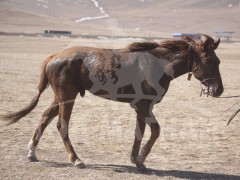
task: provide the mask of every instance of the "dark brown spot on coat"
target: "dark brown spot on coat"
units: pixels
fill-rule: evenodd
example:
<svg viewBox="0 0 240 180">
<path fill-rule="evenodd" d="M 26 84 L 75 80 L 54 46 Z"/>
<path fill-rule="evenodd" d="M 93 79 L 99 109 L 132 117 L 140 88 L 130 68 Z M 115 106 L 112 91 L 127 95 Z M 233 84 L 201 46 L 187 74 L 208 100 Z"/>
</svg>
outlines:
<svg viewBox="0 0 240 180">
<path fill-rule="evenodd" d="M 118 88 L 117 94 L 135 94 L 136 93 L 132 85 L 133 84 L 129 84 L 129 85 Z"/>
<path fill-rule="evenodd" d="M 151 95 L 156 96 L 157 95 L 157 91 L 152 87 L 150 86 L 146 80 L 144 80 L 143 82 L 142 80 L 141 86 L 143 94 L 147 95 Z"/>
<path fill-rule="evenodd" d="M 169 87 L 170 82 L 173 78 L 165 73 L 164 73 L 160 80 L 159 81 L 160 86 L 164 89 L 165 89 L 165 93 L 161 96 L 163 97 L 166 93 Z"/>
</svg>

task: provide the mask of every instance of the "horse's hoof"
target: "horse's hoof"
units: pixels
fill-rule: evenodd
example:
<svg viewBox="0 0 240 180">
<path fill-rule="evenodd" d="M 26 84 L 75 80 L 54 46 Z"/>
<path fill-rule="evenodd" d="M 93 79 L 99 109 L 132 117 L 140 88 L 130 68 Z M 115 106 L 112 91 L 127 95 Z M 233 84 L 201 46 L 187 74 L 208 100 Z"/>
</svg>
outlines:
<svg viewBox="0 0 240 180">
<path fill-rule="evenodd" d="M 75 162 L 74 166 L 78 168 L 85 168 L 86 167 L 82 161 L 78 159 L 75 161 Z"/>
<path fill-rule="evenodd" d="M 147 171 L 147 169 L 145 165 L 143 164 L 139 165 L 137 165 L 138 172 L 139 171 L 143 173 Z"/>
<path fill-rule="evenodd" d="M 38 158 L 37 160 L 36 156 L 29 156 L 28 159 L 30 162 L 38 162 Z"/>
<path fill-rule="evenodd" d="M 130 156 L 130 159 L 133 164 L 136 164 L 136 158 L 135 158 L 132 156 Z"/>
<path fill-rule="evenodd" d="M 137 162 L 141 165 L 144 163 L 145 159 L 145 157 L 144 159 L 142 155 L 138 155 L 137 158 Z"/>
</svg>

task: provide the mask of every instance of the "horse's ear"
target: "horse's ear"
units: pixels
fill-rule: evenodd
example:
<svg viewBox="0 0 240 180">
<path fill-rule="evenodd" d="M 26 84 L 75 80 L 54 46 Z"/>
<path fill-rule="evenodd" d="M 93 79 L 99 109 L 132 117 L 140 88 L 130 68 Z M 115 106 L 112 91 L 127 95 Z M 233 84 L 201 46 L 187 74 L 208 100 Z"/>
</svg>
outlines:
<svg viewBox="0 0 240 180">
<path fill-rule="evenodd" d="M 207 38 L 209 39 L 206 39 L 203 43 L 203 50 L 206 50 L 210 48 L 212 44 L 211 39 Z"/>
<path fill-rule="evenodd" d="M 216 50 L 218 46 L 220 43 L 220 37 L 217 42 L 214 42 L 213 46 L 213 50 Z"/>
<path fill-rule="evenodd" d="M 209 49 L 214 50 L 217 48 L 220 42 L 220 40 L 219 40 L 215 43 L 213 38 L 207 35 L 203 34 L 202 35 L 205 40 L 203 40 L 203 50 L 205 51 Z"/>
</svg>

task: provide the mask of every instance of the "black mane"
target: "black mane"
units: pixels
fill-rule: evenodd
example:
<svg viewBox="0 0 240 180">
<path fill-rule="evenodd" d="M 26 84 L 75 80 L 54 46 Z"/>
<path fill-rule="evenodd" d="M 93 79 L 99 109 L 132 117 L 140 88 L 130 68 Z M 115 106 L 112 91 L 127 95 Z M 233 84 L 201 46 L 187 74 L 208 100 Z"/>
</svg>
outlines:
<svg viewBox="0 0 240 180">
<path fill-rule="evenodd" d="M 167 49 L 171 51 L 182 51 L 189 50 L 190 46 L 190 44 L 196 44 L 194 40 L 189 37 L 183 37 L 183 39 L 179 40 L 169 40 L 163 41 L 163 42 L 159 44 L 155 42 L 135 42 L 131 44 L 127 47 L 130 52 L 139 52 L 152 50 L 157 48 L 158 47 L 166 48 Z"/>
<path fill-rule="evenodd" d="M 128 50 L 131 52 L 140 52 L 145 51 L 152 50 L 160 46 L 159 45 L 159 44 L 155 42 L 135 42 L 133 43 L 128 46 Z"/>
</svg>

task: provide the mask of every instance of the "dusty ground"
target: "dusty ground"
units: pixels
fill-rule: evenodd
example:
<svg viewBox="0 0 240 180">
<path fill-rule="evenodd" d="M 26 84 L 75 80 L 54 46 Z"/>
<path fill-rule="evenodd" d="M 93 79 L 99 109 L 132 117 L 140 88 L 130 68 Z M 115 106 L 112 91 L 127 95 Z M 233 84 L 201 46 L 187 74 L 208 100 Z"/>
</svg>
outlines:
<svg viewBox="0 0 240 180">
<path fill-rule="evenodd" d="M 15 125 L 5 126 L 0 121 L 0 179 L 95 179 L 229 179 L 240 179 L 240 135 L 239 131 L 240 121 L 240 114 L 236 117 L 230 125 L 226 126 L 228 118 L 239 107 L 240 103 L 229 111 L 223 112 L 229 107 L 239 100 L 239 98 L 227 99 L 214 99 L 210 97 L 199 97 L 200 89 L 198 80 L 186 81 L 187 74 L 173 81 L 169 90 L 163 101 L 155 107 L 155 114 L 161 126 L 161 136 L 157 141 L 145 164 L 149 169 L 145 174 L 139 173 L 129 159 L 134 136 L 135 122 L 135 112 L 126 104 L 109 101 L 87 94 L 84 98 L 78 97 L 71 120 L 70 137 L 77 153 L 87 165 L 87 169 L 77 169 L 70 163 L 64 146 L 56 128 L 56 119 L 47 128 L 38 146 L 37 155 L 40 162 L 30 163 L 27 159 L 27 145 L 34 130 L 37 126 L 42 112 L 49 106 L 52 100 L 52 92 L 50 87 L 44 92 L 36 109 L 28 116 Z M 76 44 L 103 47 L 123 47 L 127 42 L 123 41 L 113 42 L 106 40 L 63 39 L 51 38 L 7 37 L 0 36 L 0 114 L 2 114 L 16 110 L 26 105 L 37 92 L 36 88 L 38 83 L 41 64 L 46 57 L 62 49 Z M 240 66 L 240 44 L 221 44 L 217 53 L 222 62 L 221 71 L 225 88 L 225 95 L 240 95 L 240 78 L 239 74 Z M 147 128 L 144 143 L 149 136 L 149 129 Z"/>
</svg>

